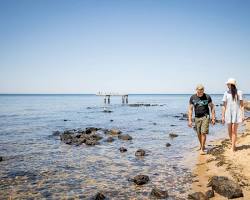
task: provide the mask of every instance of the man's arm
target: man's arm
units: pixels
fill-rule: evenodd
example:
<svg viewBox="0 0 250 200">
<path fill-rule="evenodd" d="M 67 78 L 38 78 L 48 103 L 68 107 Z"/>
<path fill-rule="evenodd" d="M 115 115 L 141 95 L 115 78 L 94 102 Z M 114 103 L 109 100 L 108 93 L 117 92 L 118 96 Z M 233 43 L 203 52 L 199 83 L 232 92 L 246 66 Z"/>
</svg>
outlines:
<svg viewBox="0 0 250 200">
<path fill-rule="evenodd" d="M 211 112 L 212 117 L 211 115 L 212 118 L 210 119 L 212 120 L 212 124 L 215 124 L 215 107 L 213 103 L 211 102 L 210 101 L 209 105 Z"/>
<path fill-rule="evenodd" d="M 223 102 L 222 111 L 222 124 L 226 123 L 225 122 L 225 112 L 227 104 L 224 100 Z"/>
<path fill-rule="evenodd" d="M 191 127 L 192 127 L 192 118 L 193 108 L 193 104 L 189 104 L 188 113 L 188 126 Z"/>
</svg>

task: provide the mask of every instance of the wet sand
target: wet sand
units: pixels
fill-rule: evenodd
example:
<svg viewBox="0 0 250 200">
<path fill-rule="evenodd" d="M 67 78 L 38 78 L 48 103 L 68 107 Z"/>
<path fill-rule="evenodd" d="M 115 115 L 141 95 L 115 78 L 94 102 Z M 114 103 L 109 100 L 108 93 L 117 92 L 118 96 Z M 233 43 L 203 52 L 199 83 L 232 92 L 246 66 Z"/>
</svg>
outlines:
<svg viewBox="0 0 250 200">
<path fill-rule="evenodd" d="M 202 192 L 204 193 L 210 189 L 207 186 L 209 178 L 213 176 L 224 176 L 228 177 L 238 183 L 241 187 L 243 191 L 244 197 L 239 199 L 243 199 L 245 200 L 250 199 L 250 138 L 250 117 L 244 123 L 245 131 L 238 133 L 237 148 L 236 152 L 231 152 L 231 146 L 230 142 L 228 138 L 221 140 L 215 141 L 208 143 L 208 151 L 215 147 L 219 149 L 211 155 L 211 152 L 205 155 L 199 155 L 197 160 L 198 160 L 195 168 L 193 172 L 193 177 L 192 191 L 189 193 L 196 192 Z M 228 199 L 220 195 L 215 192 L 215 197 L 210 199 L 219 200 Z"/>
</svg>

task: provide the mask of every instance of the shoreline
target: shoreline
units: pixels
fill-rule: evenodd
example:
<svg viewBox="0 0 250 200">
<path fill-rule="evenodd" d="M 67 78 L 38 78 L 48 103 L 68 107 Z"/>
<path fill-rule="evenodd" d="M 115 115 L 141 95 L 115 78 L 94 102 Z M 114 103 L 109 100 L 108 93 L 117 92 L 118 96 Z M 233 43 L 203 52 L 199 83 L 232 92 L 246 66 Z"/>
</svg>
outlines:
<svg viewBox="0 0 250 200">
<path fill-rule="evenodd" d="M 245 197 L 237 198 L 238 199 L 250 199 L 250 170 L 249 166 L 250 156 L 250 117 L 244 123 L 244 131 L 238 133 L 237 140 L 237 151 L 233 153 L 230 148 L 231 146 L 230 142 L 228 138 L 216 140 L 207 144 L 208 149 L 208 153 L 205 155 L 198 155 L 196 165 L 193 171 L 193 177 L 191 189 L 190 193 L 199 192 L 205 193 L 212 188 L 207 187 L 210 178 L 214 176 L 223 176 L 227 177 L 237 183 L 238 183 L 242 190 Z M 217 200 L 223 200 L 228 198 L 222 196 L 215 192 L 214 191 L 215 196 L 210 199 Z"/>
</svg>

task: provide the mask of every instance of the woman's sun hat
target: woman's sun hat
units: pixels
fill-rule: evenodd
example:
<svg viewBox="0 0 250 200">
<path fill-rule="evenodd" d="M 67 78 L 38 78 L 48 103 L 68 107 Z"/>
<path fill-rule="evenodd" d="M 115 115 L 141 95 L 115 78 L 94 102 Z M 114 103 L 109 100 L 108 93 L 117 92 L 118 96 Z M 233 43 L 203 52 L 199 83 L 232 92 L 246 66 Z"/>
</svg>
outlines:
<svg viewBox="0 0 250 200">
<path fill-rule="evenodd" d="M 229 78 L 226 83 L 227 84 L 237 85 L 236 84 L 236 80 L 233 78 Z"/>
</svg>

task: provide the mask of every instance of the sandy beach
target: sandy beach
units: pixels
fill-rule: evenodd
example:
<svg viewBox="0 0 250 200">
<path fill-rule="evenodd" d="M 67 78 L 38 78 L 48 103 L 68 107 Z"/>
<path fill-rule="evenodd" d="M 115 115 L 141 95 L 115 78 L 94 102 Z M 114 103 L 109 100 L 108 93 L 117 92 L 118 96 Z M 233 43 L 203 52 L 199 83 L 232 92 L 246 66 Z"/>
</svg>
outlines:
<svg viewBox="0 0 250 200">
<path fill-rule="evenodd" d="M 211 187 L 207 187 L 210 178 L 214 176 L 225 176 L 239 184 L 243 192 L 244 196 L 236 199 L 243 199 L 245 200 L 250 199 L 250 170 L 249 166 L 250 156 L 250 117 L 244 123 L 244 127 L 245 127 L 243 132 L 238 133 L 237 148 L 236 152 L 231 152 L 231 146 L 230 142 L 228 138 L 221 140 L 208 143 L 208 153 L 205 155 L 199 155 L 197 164 L 193 172 L 194 175 L 192 187 L 192 192 L 205 192 L 211 189 Z M 229 199 L 220 195 L 215 192 L 215 196 L 210 199 L 218 200 Z"/>
</svg>

